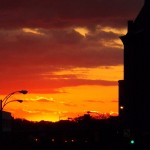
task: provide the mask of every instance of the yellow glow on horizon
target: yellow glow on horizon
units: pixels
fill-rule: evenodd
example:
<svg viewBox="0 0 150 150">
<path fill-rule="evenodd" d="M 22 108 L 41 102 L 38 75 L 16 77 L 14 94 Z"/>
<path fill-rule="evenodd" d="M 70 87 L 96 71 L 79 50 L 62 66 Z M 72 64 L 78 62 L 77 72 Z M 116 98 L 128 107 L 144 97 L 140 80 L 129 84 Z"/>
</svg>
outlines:
<svg viewBox="0 0 150 150">
<path fill-rule="evenodd" d="M 66 93 L 62 94 L 63 93 L 53 94 L 29 94 L 24 97 L 25 101 L 26 102 L 20 103 L 12 103 L 6 107 L 5 111 L 10 111 L 15 118 L 24 118 L 28 120 L 38 121 L 43 120 L 53 121 L 53 122 L 64 119 L 76 117 L 82 113 L 83 114 L 88 111 L 93 111 L 103 113 L 117 112 L 118 110 L 118 106 L 117 101 L 115 104 L 113 101 L 118 99 L 118 87 L 116 86 L 80 86 L 78 87 L 66 87 L 65 89 Z M 37 100 L 36 101 L 37 97 L 45 98 L 46 99 L 50 99 L 52 96 L 55 101 L 41 101 Z M 21 98 L 21 95 L 16 95 Z M 109 90 L 109 95 L 108 93 Z"/>
<path fill-rule="evenodd" d="M 71 86 L 69 87 L 65 86 L 59 89 L 66 92 L 60 93 L 48 93 L 42 94 L 34 93 L 30 90 L 28 94 L 16 94 L 11 97 L 11 99 L 21 99 L 25 101 L 21 103 L 12 103 L 6 106 L 5 110 L 11 112 L 15 118 L 24 118 L 28 120 L 38 121 L 43 120 L 53 121 L 54 122 L 60 119 L 64 120 L 62 119 L 72 118 L 82 113 L 83 114 L 88 111 L 93 111 L 103 113 L 109 113 L 118 111 L 118 85 L 117 87 L 118 80 L 123 79 L 123 65 L 118 66 L 101 67 L 93 68 L 75 68 L 68 70 L 64 70 L 52 73 L 46 73 L 41 75 L 48 80 L 49 75 L 53 74 L 52 75 L 59 80 L 65 78 L 65 74 L 68 79 L 79 79 L 96 80 L 100 80 L 113 81 L 117 83 L 113 86 L 93 85 L 88 85 L 76 86 Z M 5 95 L 0 95 L 3 96 Z"/>
<path fill-rule="evenodd" d="M 85 37 L 88 32 L 89 32 L 87 28 L 79 27 L 75 28 L 74 30 Z"/>
<path fill-rule="evenodd" d="M 34 122 L 45 120 L 43 121 L 47 121 L 56 122 L 60 120 L 59 117 L 60 116 L 56 116 L 52 115 L 54 116 L 44 115 L 34 115 L 36 116 L 32 116 L 25 118 L 30 121 L 36 121 Z"/>
</svg>

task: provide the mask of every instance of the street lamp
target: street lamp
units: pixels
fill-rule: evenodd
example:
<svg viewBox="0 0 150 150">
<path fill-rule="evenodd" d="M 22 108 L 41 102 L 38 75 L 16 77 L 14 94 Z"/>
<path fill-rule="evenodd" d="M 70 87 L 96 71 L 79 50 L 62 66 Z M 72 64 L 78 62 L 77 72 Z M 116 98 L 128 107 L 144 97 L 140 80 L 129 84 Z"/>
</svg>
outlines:
<svg viewBox="0 0 150 150">
<path fill-rule="evenodd" d="M 5 106 L 7 102 L 9 97 L 16 93 L 28 94 L 27 93 L 29 92 L 26 90 L 19 90 L 21 91 L 16 91 L 9 94 L 2 100 L 1 100 L 0 104 L 1 102 L 1 111 L 4 104 Z"/>
<path fill-rule="evenodd" d="M 16 91 L 11 93 L 4 97 L 4 99 L 0 100 L 0 131 L 2 134 L 2 115 L 4 107 L 9 103 L 13 102 L 17 102 L 21 103 L 24 101 L 22 100 L 12 100 L 8 101 L 8 100 L 12 95 L 16 93 L 26 94 L 29 92 L 26 90 L 18 90 L 20 91 Z"/>
</svg>

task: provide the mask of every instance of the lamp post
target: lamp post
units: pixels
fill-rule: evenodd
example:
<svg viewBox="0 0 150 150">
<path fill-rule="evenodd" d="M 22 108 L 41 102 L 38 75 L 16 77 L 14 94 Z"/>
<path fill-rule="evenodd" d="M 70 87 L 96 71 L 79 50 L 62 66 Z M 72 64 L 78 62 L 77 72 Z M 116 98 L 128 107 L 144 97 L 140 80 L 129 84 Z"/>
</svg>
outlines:
<svg viewBox="0 0 150 150">
<path fill-rule="evenodd" d="M 2 116 L 4 107 L 9 103 L 14 102 L 18 102 L 22 103 L 24 101 L 22 100 L 9 100 L 11 101 L 7 100 L 14 94 L 19 93 L 23 94 L 27 94 L 29 92 L 26 90 L 19 90 L 21 91 L 16 91 L 11 93 L 4 97 L 4 99 L 0 100 L 0 131 L 1 133 L 0 134 L 2 134 Z"/>
</svg>

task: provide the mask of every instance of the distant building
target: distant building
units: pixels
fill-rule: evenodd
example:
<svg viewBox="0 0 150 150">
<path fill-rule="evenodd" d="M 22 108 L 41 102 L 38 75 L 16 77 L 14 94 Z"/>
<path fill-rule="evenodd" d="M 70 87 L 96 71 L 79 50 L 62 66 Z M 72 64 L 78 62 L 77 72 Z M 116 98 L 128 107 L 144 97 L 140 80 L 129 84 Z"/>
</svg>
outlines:
<svg viewBox="0 0 150 150">
<path fill-rule="evenodd" d="M 128 30 L 127 34 L 121 37 L 120 37 L 124 45 L 124 80 L 120 80 L 119 83 L 119 115 L 120 119 L 122 122 L 123 127 L 129 129 L 134 134 L 142 135 L 149 134 L 150 136 L 150 80 L 150 0 L 145 0 L 144 5 L 139 14 L 134 21 L 128 21 Z"/>
</svg>

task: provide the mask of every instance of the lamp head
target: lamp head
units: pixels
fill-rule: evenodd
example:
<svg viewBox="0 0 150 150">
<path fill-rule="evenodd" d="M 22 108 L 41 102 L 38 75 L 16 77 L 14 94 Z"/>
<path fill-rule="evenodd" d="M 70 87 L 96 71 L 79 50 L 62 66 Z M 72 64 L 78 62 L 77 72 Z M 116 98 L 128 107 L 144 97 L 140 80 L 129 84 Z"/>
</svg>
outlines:
<svg viewBox="0 0 150 150">
<path fill-rule="evenodd" d="M 22 91 L 18 91 L 23 94 L 27 94 L 29 92 L 26 90 L 20 90 Z"/>
<path fill-rule="evenodd" d="M 16 100 L 20 103 L 22 103 L 24 101 L 22 100 Z"/>
</svg>

